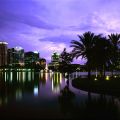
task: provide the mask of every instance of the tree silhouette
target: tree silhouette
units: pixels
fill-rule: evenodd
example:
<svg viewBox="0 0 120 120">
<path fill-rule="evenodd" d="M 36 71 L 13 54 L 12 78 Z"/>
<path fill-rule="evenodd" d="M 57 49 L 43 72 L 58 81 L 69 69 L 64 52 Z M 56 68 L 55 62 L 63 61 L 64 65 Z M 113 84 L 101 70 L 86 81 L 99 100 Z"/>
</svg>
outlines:
<svg viewBox="0 0 120 120">
<path fill-rule="evenodd" d="M 78 41 L 76 40 L 72 40 L 71 43 L 71 47 L 73 47 L 73 52 L 72 50 L 73 57 L 77 58 L 76 59 L 81 56 L 83 56 L 81 57 L 87 59 L 87 63 L 86 63 L 88 70 L 88 77 L 90 77 L 91 73 L 91 69 L 93 65 L 93 53 L 94 49 L 93 49 L 95 45 L 95 40 L 101 37 L 101 35 L 95 35 L 95 34 L 88 31 L 89 32 L 86 32 L 82 35 L 78 35 L 79 39 Z"/>
<path fill-rule="evenodd" d="M 119 34 L 115 33 L 117 34 L 112 34 L 108 35 L 110 41 L 112 45 L 112 60 L 113 64 L 112 65 L 112 69 L 113 69 L 119 64 L 120 54 L 119 56 L 120 52 L 119 46 L 120 44 L 120 34 Z"/>
<path fill-rule="evenodd" d="M 99 37 L 100 38 L 95 40 L 95 44 L 93 50 L 93 54 L 92 52 L 93 56 L 92 54 L 93 58 L 93 63 L 97 69 L 99 69 L 101 72 L 102 70 L 105 76 L 105 68 L 109 67 L 112 63 L 112 58 L 111 60 L 112 56 L 112 46 L 109 40 L 105 37 L 101 37 L 103 36 Z"/>
</svg>

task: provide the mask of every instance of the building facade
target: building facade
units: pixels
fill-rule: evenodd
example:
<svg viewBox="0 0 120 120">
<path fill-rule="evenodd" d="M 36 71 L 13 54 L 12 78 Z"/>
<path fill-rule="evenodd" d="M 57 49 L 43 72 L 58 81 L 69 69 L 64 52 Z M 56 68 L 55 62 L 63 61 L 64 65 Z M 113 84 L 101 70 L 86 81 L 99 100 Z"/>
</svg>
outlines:
<svg viewBox="0 0 120 120">
<path fill-rule="evenodd" d="M 50 69 L 55 70 L 56 69 L 57 70 L 60 64 L 60 55 L 56 52 L 54 52 L 51 56 L 51 61 L 48 66 L 49 66 Z"/>
<path fill-rule="evenodd" d="M 29 64 L 38 62 L 39 60 L 39 53 L 35 51 L 36 52 L 29 51 L 31 52 L 26 52 L 25 55 L 25 64 Z"/>
<path fill-rule="evenodd" d="M 24 64 L 24 49 L 21 47 L 17 47 L 9 49 L 8 50 L 8 64 L 10 65 L 23 64 Z"/>
<path fill-rule="evenodd" d="M 0 42 L 0 66 L 4 66 L 7 65 L 7 44 L 9 43 L 4 42 Z"/>
<path fill-rule="evenodd" d="M 60 55 L 56 52 L 54 52 L 51 57 L 51 61 L 52 63 L 57 62 L 57 64 L 60 60 Z"/>
</svg>

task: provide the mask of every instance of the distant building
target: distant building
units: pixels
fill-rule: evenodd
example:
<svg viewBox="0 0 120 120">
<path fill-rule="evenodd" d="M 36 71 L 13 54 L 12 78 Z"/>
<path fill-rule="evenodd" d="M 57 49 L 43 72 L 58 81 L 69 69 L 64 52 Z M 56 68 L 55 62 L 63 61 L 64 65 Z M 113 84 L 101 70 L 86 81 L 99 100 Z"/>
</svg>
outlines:
<svg viewBox="0 0 120 120">
<path fill-rule="evenodd" d="M 54 52 L 51 57 L 51 61 L 52 63 L 55 62 L 59 62 L 60 60 L 60 55 L 56 52 Z"/>
<path fill-rule="evenodd" d="M 32 52 L 31 50 L 30 52 L 26 52 L 25 55 L 25 64 L 29 64 L 38 62 L 39 60 L 39 53 L 36 51 Z"/>
<path fill-rule="evenodd" d="M 0 42 L 0 66 L 4 66 L 7 65 L 7 44 L 9 43 L 4 42 Z"/>
<path fill-rule="evenodd" d="M 60 55 L 56 52 L 54 52 L 51 57 L 51 62 L 49 64 L 49 68 L 52 69 L 57 69 L 59 65 L 60 59 Z"/>
<path fill-rule="evenodd" d="M 47 59 L 41 58 L 36 62 L 34 63 L 42 68 L 40 69 L 45 69 L 46 65 L 47 65 L 46 60 Z"/>
<path fill-rule="evenodd" d="M 9 49 L 7 50 L 7 54 L 8 58 L 7 56 L 8 65 L 12 65 L 13 61 L 13 56 L 14 54 L 13 53 L 14 49 L 12 48 L 13 49 Z"/>
<path fill-rule="evenodd" d="M 24 64 L 24 49 L 21 47 L 16 47 L 14 48 L 8 49 L 8 64 L 10 65 L 12 65 L 15 64 L 13 65 L 18 64 Z"/>
<path fill-rule="evenodd" d="M 42 58 L 38 60 L 40 61 L 39 62 L 42 67 L 45 67 L 46 65 L 46 59 Z"/>
</svg>

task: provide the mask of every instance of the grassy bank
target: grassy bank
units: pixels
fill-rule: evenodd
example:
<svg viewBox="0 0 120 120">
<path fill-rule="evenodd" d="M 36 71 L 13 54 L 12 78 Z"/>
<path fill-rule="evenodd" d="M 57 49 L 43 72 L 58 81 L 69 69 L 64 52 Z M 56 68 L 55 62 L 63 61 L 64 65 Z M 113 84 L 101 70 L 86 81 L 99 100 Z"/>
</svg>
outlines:
<svg viewBox="0 0 120 120">
<path fill-rule="evenodd" d="M 74 86 L 75 88 L 87 91 L 98 93 L 111 95 L 120 96 L 120 77 L 115 77 L 117 78 L 111 77 L 110 76 L 108 80 L 107 76 L 106 78 L 101 78 L 103 77 L 95 79 L 95 77 L 90 78 L 92 79 L 84 78 L 77 78 L 72 81 L 73 88 Z"/>
</svg>

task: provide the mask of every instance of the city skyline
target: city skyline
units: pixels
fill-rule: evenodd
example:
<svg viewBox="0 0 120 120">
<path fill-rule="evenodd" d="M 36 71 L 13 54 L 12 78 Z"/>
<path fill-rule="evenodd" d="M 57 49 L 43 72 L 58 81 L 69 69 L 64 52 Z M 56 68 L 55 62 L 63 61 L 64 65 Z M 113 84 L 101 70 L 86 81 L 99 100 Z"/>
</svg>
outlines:
<svg viewBox="0 0 120 120">
<path fill-rule="evenodd" d="M 14 56 L 12 55 L 18 52 L 20 52 L 21 55 L 19 56 L 20 62 L 21 63 L 25 62 L 24 61 L 23 59 L 27 56 L 28 56 L 30 55 L 28 54 L 33 55 L 32 57 L 31 55 L 31 59 L 35 59 L 34 58 L 34 54 L 37 58 L 41 59 L 45 59 L 46 61 L 46 59 L 39 55 L 42 54 L 38 51 L 33 51 L 31 50 L 26 52 L 26 51 L 23 50 L 25 49 L 20 46 L 14 46 L 13 48 L 9 48 L 8 45 L 8 43 L 6 42 L 0 41 L 0 56 L 2 57 L 6 56 L 8 57 L 1 61 L 5 62 L 6 60 L 10 61 L 5 64 L 11 64 L 9 62 L 13 63 L 16 61 L 12 60 L 12 61 L 9 59 L 16 59 L 14 60 L 18 59 L 18 57 L 14 55 Z M 50 60 L 48 63 L 50 63 L 52 61 L 54 61 L 54 57 L 53 59 L 52 56 L 54 56 L 54 54 L 57 54 L 59 57 L 60 54 L 56 52 L 53 52 L 50 57 L 52 58 Z M 18 62 L 19 60 L 15 63 L 20 63 Z M 13 57 L 15 58 L 10 58 Z M 22 62 L 21 60 L 22 58 Z"/>
<path fill-rule="evenodd" d="M 113 1 L 115 0 L 93 0 L 89 3 L 88 0 L 59 0 L 61 1 L 55 0 L 39 0 L 41 1 L 35 0 L 1 0 L 0 3 L 0 27 L 0 40 L 3 40 L 9 43 L 9 47 L 21 46 L 22 47 L 27 51 L 39 51 L 43 57 L 47 59 L 47 61 L 50 61 L 50 57 L 53 52 L 56 51 L 60 53 L 62 52 L 65 47 L 69 51 L 71 50 L 70 45 L 70 41 L 74 39 L 78 39 L 76 35 L 81 34 L 86 31 L 91 31 L 97 33 L 102 33 L 106 34 L 120 32 L 119 24 L 120 22 L 119 17 L 120 19 L 119 10 L 120 10 L 119 5 L 119 0 Z M 79 58 L 76 62 L 81 63 Z"/>
<path fill-rule="evenodd" d="M 24 50 L 25 49 L 19 46 L 11 48 L 8 48 L 8 44 L 9 43 L 5 42 L 0 41 L 0 67 L 26 67 L 30 66 L 28 67 L 33 67 L 37 69 L 37 65 L 40 69 L 43 69 L 48 70 L 47 64 L 49 64 L 49 66 L 53 66 L 52 67 L 60 64 L 58 63 L 61 62 L 60 55 L 59 53 L 55 52 L 52 54 L 51 55 L 51 61 L 47 63 L 46 59 L 41 56 L 40 57 L 40 53 L 36 51 L 29 51 L 25 52 Z"/>
</svg>

